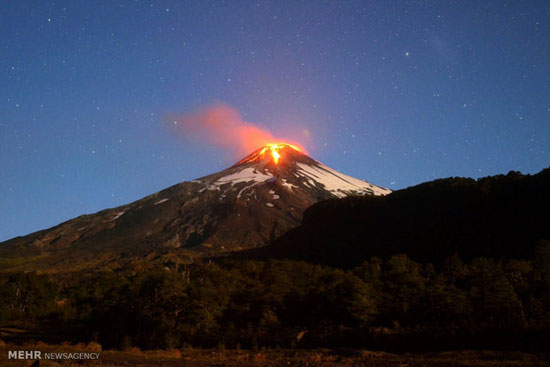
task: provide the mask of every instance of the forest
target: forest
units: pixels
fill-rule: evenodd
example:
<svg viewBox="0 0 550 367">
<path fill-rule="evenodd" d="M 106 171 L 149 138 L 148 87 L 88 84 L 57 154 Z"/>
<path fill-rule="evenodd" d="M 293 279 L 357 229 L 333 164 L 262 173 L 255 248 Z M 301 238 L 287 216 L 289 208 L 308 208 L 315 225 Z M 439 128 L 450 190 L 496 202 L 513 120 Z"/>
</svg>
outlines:
<svg viewBox="0 0 550 367">
<path fill-rule="evenodd" d="M 504 259 L 476 258 L 466 264 L 457 256 L 450 256 L 439 264 L 419 263 L 402 254 L 393 255 L 386 260 L 374 257 L 349 270 L 289 260 L 229 260 L 171 267 L 152 267 L 123 274 L 113 272 L 93 275 L 84 280 L 63 285 L 45 275 L 16 273 L 0 275 L 0 326 L 40 328 L 59 341 L 100 343 L 104 348 L 125 349 L 132 347 L 147 349 L 192 347 L 212 347 L 237 349 L 339 347 L 405 352 L 459 349 L 477 349 L 543 351 L 550 339 L 550 243 L 545 242 L 538 245 L 530 259 Z"/>
</svg>

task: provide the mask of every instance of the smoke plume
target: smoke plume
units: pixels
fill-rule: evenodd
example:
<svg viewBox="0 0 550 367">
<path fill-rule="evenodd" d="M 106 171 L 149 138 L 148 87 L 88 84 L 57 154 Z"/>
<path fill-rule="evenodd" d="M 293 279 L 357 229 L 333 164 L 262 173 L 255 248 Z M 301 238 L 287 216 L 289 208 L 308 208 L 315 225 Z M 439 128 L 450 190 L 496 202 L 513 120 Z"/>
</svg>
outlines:
<svg viewBox="0 0 550 367">
<path fill-rule="evenodd" d="M 245 122 L 242 118 L 237 110 L 225 104 L 218 103 L 213 105 L 202 107 L 192 113 L 184 115 L 172 120 L 174 125 L 179 132 L 183 133 L 187 139 L 198 139 L 203 142 L 216 145 L 242 155 L 247 154 L 260 147 L 269 143 L 287 142 L 302 148 L 301 144 L 284 139 L 279 139 L 275 137 L 268 131 L 250 122 Z"/>
</svg>

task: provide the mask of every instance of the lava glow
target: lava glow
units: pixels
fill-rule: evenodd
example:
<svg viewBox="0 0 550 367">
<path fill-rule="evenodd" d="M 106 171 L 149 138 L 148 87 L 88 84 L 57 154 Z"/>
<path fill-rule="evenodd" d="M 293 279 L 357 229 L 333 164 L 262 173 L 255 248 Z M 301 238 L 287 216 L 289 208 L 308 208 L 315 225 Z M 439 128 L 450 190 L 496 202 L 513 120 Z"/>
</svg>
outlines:
<svg viewBox="0 0 550 367">
<path fill-rule="evenodd" d="M 278 153 L 276 148 L 271 148 L 271 153 L 273 157 L 274 162 L 276 163 L 274 164 L 278 164 L 279 158 L 280 158 L 280 154 Z"/>
<path fill-rule="evenodd" d="M 302 150 L 293 145 L 285 143 L 279 143 L 275 144 L 268 144 L 264 147 L 260 153 L 263 157 L 268 150 L 272 156 L 273 160 L 274 164 L 278 164 L 279 161 L 281 156 L 278 150 L 287 147 L 289 147 L 295 150 L 300 151 Z"/>
</svg>

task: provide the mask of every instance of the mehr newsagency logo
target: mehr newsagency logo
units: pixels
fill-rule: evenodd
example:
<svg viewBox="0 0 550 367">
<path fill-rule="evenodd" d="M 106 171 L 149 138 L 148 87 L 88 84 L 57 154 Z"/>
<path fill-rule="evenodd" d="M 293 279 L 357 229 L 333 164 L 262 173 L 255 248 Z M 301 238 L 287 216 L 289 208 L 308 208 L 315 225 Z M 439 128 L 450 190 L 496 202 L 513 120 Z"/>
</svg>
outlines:
<svg viewBox="0 0 550 367">
<path fill-rule="evenodd" d="M 13 360 L 80 360 L 98 360 L 100 356 L 100 352 L 44 352 L 36 350 L 9 350 L 8 353 L 8 359 Z"/>
</svg>

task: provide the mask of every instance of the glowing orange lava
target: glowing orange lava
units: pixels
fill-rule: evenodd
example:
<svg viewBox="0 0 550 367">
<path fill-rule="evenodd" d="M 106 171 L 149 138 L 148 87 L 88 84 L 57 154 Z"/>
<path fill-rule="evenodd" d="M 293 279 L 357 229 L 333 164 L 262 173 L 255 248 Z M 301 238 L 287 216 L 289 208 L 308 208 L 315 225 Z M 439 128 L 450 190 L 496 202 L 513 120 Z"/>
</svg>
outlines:
<svg viewBox="0 0 550 367">
<path fill-rule="evenodd" d="M 293 145 L 285 143 L 278 143 L 274 144 L 268 144 L 264 147 L 260 153 L 262 155 L 263 155 L 269 150 L 272 156 L 274 164 L 278 164 L 279 160 L 280 160 L 281 156 L 278 150 L 283 148 L 286 147 L 290 147 L 298 151 L 302 151 L 300 149 Z"/>
</svg>

